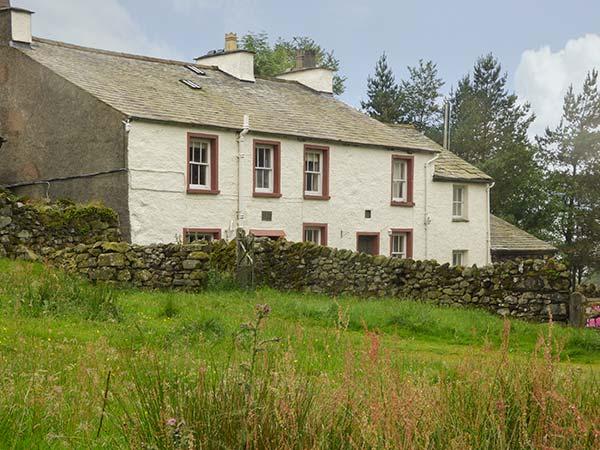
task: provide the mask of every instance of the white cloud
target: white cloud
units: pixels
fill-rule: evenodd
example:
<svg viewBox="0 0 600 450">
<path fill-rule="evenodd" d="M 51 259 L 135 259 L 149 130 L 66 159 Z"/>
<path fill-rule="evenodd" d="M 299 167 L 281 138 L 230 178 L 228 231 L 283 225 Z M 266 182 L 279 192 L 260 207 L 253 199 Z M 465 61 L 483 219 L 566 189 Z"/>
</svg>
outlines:
<svg viewBox="0 0 600 450">
<path fill-rule="evenodd" d="M 580 38 L 569 40 L 563 49 L 553 52 L 548 45 L 535 50 L 527 50 L 522 54 L 520 62 L 516 72 L 515 81 L 516 92 L 522 100 L 530 102 L 537 118 L 530 130 L 532 134 L 542 134 L 546 126 L 556 126 L 560 120 L 562 112 L 563 99 L 568 87 L 572 84 L 577 92 L 580 88 L 588 71 L 594 68 L 600 69 L 600 34 L 588 34 Z"/>
<path fill-rule="evenodd" d="M 119 0 L 52 0 L 13 0 L 12 4 L 35 11 L 32 27 L 35 36 L 59 40 L 75 44 L 111 50 L 174 58 L 180 58 L 179 54 L 158 39 L 147 35 Z"/>
</svg>

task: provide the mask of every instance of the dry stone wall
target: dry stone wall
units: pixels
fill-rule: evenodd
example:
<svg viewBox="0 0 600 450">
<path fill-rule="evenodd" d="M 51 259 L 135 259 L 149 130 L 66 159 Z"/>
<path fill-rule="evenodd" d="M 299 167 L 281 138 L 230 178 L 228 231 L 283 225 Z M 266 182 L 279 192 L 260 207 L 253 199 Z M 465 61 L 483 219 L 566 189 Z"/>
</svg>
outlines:
<svg viewBox="0 0 600 450">
<path fill-rule="evenodd" d="M 163 289 L 178 288 L 197 290 L 205 288 L 210 273 L 232 273 L 235 266 L 235 244 L 222 241 L 214 241 L 188 245 L 170 244 L 146 246 L 131 245 L 123 242 L 101 242 L 91 245 L 82 244 L 50 254 L 49 261 L 55 265 L 69 271 L 78 273 L 96 281 L 115 283 L 127 283 L 138 287 Z"/>
<path fill-rule="evenodd" d="M 307 243 L 293 243 L 282 240 L 257 239 L 246 243 L 253 248 L 254 274 L 258 283 L 282 290 L 305 291 L 325 294 L 333 296 L 346 294 L 372 298 L 381 297 L 405 298 L 432 302 L 437 304 L 481 308 L 500 314 L 536 321 L 566 321 L 568 317 L 570 287 L 568 268 L 554 260 L 503 261 L 487 267 L 452 267 L 431 261 L 415 261 L 360 254 L 346 250 L 338 250 Z M 97 281 L 133 285 L 145 288 L 200 290 L 206 287 L 211 274 L 234 273 L 236 269 L 236 244 L 222 241 L 202 242 L 191 245 L 170 244 L 147 246 L 136 246 L 120 241 L 117 218 L 113 212 L 99 207 L 79 207 L 65 202 L 52 205 L 29 205 L 4 192 L 0 192 L 0 256 L 45 260 L 54 265 Z"/>
<path fill-rule="evenodd" d="M 416 261 L 372 256 L 308 244 L 265 240 L 254 242 L 254 268 L 258 283 L 282 290 L 305 291 L 335 296 L 344 294 L 370 298 L 383 297 L 407 298 L 454 306 L 483 308 L 499 314 L 536 321 L 566 321 L 568 317 L 569 289 L 569 273 L 565 266 L 553 260 L 508 261 L 483 268 L 471 267 L 452 267 L 431 261 Z M 54 264 L 98 281 L 128 283 L 147 288 L 176 288 L 199 289 L 206 287 L 208 273 L 235 272 L 235 244 L 222 241 L 189 245 L 132 246 L 126 243 L 114 243 L 100 242 L 93 245 L 80 245 L 54 253 L 51 258 Z"/>
<path fill-rule="evenodd" d="M 447 264 L 441 265 L 434 261 L 418 261 L 366 255 L 344 250 L 339 250 L 302 243 L 278 242 L 261 242 L 258 249 L 256 271 L 262 283 L 281 289 L 308 291 L 332 295 L 349 294 L 367 297 L 392 297 L 418 299 L 446 305 L 484 308 L 495 313 L 537 321 L 547 321 L 551 317 L 556 321 L 567 320 L 570 285 L 568 268 L 554 260 L 533 260 L 507 261 L 484 267 L 451 267 Z"/>
<path fill-rule="evenodd" d="M 78 206 L 66 201 L 51 203 L 29 203 L 7 192 L 0 189 L 0 257 L 6 257 L 30 259 L 37 259 L 50 254 L 58 249 L 69 247 L 82 243 L 92 243 L 103 240 L 110 241 L 120 240 L 119 223 L 117 215 L 110 209 L 98 206 Z"/>
</svg>

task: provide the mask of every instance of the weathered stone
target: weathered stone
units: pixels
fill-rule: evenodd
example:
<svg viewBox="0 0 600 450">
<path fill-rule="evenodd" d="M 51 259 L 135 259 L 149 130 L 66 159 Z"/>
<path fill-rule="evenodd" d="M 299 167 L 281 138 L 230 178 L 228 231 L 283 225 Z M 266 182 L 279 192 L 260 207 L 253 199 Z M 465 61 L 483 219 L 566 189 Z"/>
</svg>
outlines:
<svg viewBox="0 0 600 450">
<path fill-rule="evenodd" d="M 123 253 L 106 253 L 98 255 L 98 265 L 101 267 L 124 267 L 126 264 L 126 259 Z"/>
<path fill-rule="evenodd" d="M 94 275 L 96 280 L 102 281 L 106 281 L 113 280 L 116 278 L 116 274 L 117 272 L 115 268 L 107 267 L 101 267 L 97 269 L 96 269 L 92 272 Z"/>
<path fill-rule="evenodd" d="M 194 270 L 201 266 L 201 262 L 199 260 L 195 260 L 189 259 L 191 260 L 184 260 L 182 263 L 182 268 L 185 270 Z"/>
<path fill-rule="evenodd" d="M 21 239 L 22 240 L 27 240 L 31 239 L 32 235 L 32 234 L 30 231 L 26 230 L 22 230 L 16 234 L 17 238 Z"/>
<path fill-rule="evenodd" d="M 190 260 L 196 260 L 205 261 L 209 260 L 210 256 L 206 253 L 201 251 L 196 251 L 188 254 L 187 258 Z"/>
<path fill-rule="evenodd" d="M 8 216 L 0 216 L 0 229 L 2 229 L 6 227 L 12 223 L 12 218 Z"/>
<path fill-rule="evenodd" d="M 128 270 L 122 270 L 118 272 L 117 276 L 117 280 L 121 282 L 127 282 L 131 280 L 132 278 L 131 272 Z"/>
<path fill-rule="evenodd" d="M 109 252 L 126 253 L 129 249 L 130 247 L 128 243 L 124 242 L 106 242 L 101 244 L 101 246 L 103 250 Z"/>
<path fill-rule="evenodd" d="M 150 281 L 152 278 L 152 273 L 148 270 L 140 270 L 136 272 L 135 271 L 134 279 L 139 281 L 146 282 Z"/>
</svg>

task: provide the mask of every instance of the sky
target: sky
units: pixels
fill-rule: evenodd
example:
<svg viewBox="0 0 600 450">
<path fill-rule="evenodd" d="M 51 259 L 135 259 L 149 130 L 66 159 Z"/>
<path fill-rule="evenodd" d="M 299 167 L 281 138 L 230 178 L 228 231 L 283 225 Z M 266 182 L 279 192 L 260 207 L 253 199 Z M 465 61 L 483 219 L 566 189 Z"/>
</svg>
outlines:
<svg viewBox="0 0 600 450">
<path fill-rule="evenodd" d="M 600 67 L 600 0 L 507 0 L 499 1 L 477 0 L 370 0 L 163 0 L 12 0 L 12 5 L 34 10 L 33 35 L 93 47 L 190 61 L 212 49 L 223 48 L 225 32 L 266 32 L 274 39 L 278 37 L 310 36 L 325 48 L 334 51 L 341 63 L 341 73 L 348 78 L 342 100 L 356 107 L 365 96 L 367 79 L 380 55 L 384 52 L 398 80 L 407 77 L 407 65 L 416 65 L 419 59 L 431 60 L 437 63 L 441 77 L 446 81 L 445 94 L 465 74 L 469 72 L 478 57 L 491 52 L 500 60 L 509 80 L 509 88 L 518 94 L 521 101 L 530 103 L 537 117 L 530 134 L 542 133 L 545 127 L 556 125 L 560 119 L 563 97 L 569 85 L 580 86 L 588 70 Z"/>
</svg>

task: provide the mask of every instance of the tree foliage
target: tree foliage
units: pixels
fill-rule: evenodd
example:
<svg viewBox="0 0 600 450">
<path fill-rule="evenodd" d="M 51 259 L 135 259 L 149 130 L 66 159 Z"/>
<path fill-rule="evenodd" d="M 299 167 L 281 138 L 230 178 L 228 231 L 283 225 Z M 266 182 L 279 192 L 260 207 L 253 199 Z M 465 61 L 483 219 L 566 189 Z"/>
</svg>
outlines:
<svg viewBox="0 0 600 450">
<path fill-rule="evenodd" d="M 442 96 L 441 89 L 445 82 L 439 77 L 438 72 L 437 65 L 430 61 L 419 60 L 418 66 L 408 66 L 409 76 L 409 80 L 402 80 L 399 87 L 400 95 L 399 107 L 400 111 L 400 121 L 414 125 L 416 129 L 426 133 L 440 128 L 443 120 L 443 111 L 441 101 Z"/>
<path fill-rule="evenodd" d="M 367 82 L 367 100 L 361 102 L 362 109 L 370 116 L 384 123 L 397 123 L 401 120 L 400 107 L 400 91 L 392 71 L 388 64 L 386 55 L 384 52 L 376 64 L 374 76 L 369 76 Z"/>
<path fill-rule="evenodd" d="M 569 88 L 564 98 L 563 113 L 559 125 L 553 129 L 547 128 L 544 135 L 538 138 L 539 158 L 546 167 L 546 177 L 555 216 L 551 230 L 562 244 L 561 248 L 569 260 L 573 275 L 573 281 L 579 281 L 592 270 L 600 270 L 600 88 L 598 84 L 598 72 L 594 69 L 586 76 L 581 93 L 575 94 L 573 86 Z"/>
<path fill-rule="evenodd" d="M 472 74 L 467 75 L 460 80 L 456 89 L 451 94 L 451 101 L 453 108 L 451 120 L 451 150 L 466 160 L 480 168 L 494 178 L 496 184 L 492 191 L 491 211 L 535 234 L 543 234 L 549 220 L 547 197 L 543 183 L 543 169 L 535 158 L 535 149 L 529 140 L 527 134 L 529 127 L 534 119 L 529 104 L 520 104 L 516 95 L 507 90 L 507 75 L 503 73 L 500 63 L 493 55 L 489 54 L 478 59 L 474 66 Z"/>
<path fill-rule="evenodd" d="M 340 62 L 335 56 L 333 51 L 327 51 L 312 39 L 308 37 L 295 37 L 289 40 L 278 38 L 274 44 L 271 44 L 267 33 L 253 33 L 252 32 L 243 36 L 241 40 L 241 47 L 246 50 L 253 51 L 255 55 L 254 63 L 256 76 L 272 77 L 283 73 L 295 67 L 296 57 L 297 50 L 310 50 L 315 51 L 317 66 L 334 70 L 333 91 L 336 95 L 341 95 L 345 90 L 345 84 L 346 78 L 339 74 L 340 66 Z"/>
</svg>

